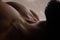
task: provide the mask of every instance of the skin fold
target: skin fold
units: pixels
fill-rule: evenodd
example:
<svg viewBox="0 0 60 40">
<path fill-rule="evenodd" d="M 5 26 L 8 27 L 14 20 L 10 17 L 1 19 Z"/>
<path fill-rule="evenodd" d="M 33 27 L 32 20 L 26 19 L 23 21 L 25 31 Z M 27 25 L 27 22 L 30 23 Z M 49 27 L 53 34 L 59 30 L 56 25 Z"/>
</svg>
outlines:
<svg viewBox="0 0 60 40">
<path fill-rule="evenodd" d="M 14 2 L 5 2 L 7 3 L 3 2 L 0 1 L 0 40 L 34 40 L 32 39 L 36 40 L 34 39 L 39 40 L 45 40 L 47 38 L 47 34 L 45 30 L 46 30 L 46 26 L 45 21 L 41 22 L 39 20 L 38 16 L 35 14 L 37 13 L 35 13 L 30 9 L 28 9 L 24 6 L 18 3 Z"/>
</svg>

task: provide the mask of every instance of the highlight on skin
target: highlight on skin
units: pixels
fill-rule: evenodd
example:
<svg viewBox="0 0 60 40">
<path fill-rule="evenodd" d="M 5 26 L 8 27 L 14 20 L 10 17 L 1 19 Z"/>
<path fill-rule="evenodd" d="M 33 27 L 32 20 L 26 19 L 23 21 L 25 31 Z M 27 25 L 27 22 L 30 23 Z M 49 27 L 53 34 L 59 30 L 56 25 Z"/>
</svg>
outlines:
<svg viewBox="0 0 60 40">
<path fill-rule="evenodd" d="M 16 24 L 14 23 L 18 24 L 17 23 L 21 23 L 22 24 L 24 22 L 22 18 L 19 14 L 14 8 L 9 5 L 4 3 L 5 2 L 0 2 L 0 40 L 2 40 L 4 37 L 5 39 L 5 37 L 8 33 L 9 32 L 10 32 L 13 27 L 14 26 L 11 24 Z M 17 25 L 20 27 L 21 27 L 20 24 Z M 18 27 L 15 25 L 16 29 Z M 21 28 L 21 29 L 22 29 L 23 28 Z"/>
<path fill-rule="evenodd" d="M 12 20 L 15 20 L 15 17 L 17 19 L 19 15 L 15 15 L 19 13 L 16 10 L 14 11 L 12 7 L 2 2 L 0 2 L 0 40 L 2 40 L 8 33 L 12 28 L 11 28 L 11 22 L 12 22 Z M 10 28 L 11 28 L 11 29 Z"/>
<path fill-rule="evenodd" d="M 0 15 L 2 15 L 2 16 L 0 16 L 1 17 L 1 19 L 0 19 L 0 23 L 4 23 L 1 25 L 0 26 L 3 26 L 2 29 L 4 26 L 6 27 L 7 26 L 7 27 L 12 25 L 10 25 L 12 23 L 15 27 L 19 29 L 20 28 L 21 31 L 25 30 L 24 31 L 28 31 L 29 32 L 28 30 L 35 29 L 36 23 L 33 24 L 31 24 L 25 21 L 24 17 L 26 17 L 27 18 L 28 17 L 28 19 L 29 19 L 28 15 L 25 14 L 25 15 L 21 15 L 21 14 L 24 14 L 26 12 L 26 13 L 30 13 L 27 10 L 26 11 L 24 9 L 26 9 L 25 7 L 22 8 L 24 11 L 22 11 L 22 13 L 20 13 L 21 11 L 19 12 L 20 11 L 15 9 L 15 8 L 7 4 L 2 2 L 2 3 L 0 3 L 1 6 L 0 6 Z M 31 23 L 33 23 L 34 20 L 33 21 L 30 21 Z M 8 23 L 8 26 L 7 26 L 7 23 Z M 32 16 L 30 15 L 30 17 Z M 5 17 L 3 17 L 4 15 Z M 4 11 L 4 12 L 1 12 Z M 23 17 L 23 16 L 25 16 Z M 5 18 L 7 18 L 5 19 Z M 17 5 L 16 5 L 17 6 Z M 19 9 L 19 8 L 18 8 Z M 26 17 L 27 16 L 27 17 Z M 2 18 L 3 17 L 3 18 Z M 4 18 L 4 19 L 3 18 Z M 31 20 L 31 19 L 30 19 Z M 29 21 L 29 20 L 28 20 Z"/>
<path fill-rule="evenodd" d="M 11 5 L 13 7 L 18 11 L 21 16 L 22 16 L 23 20 L 25 20 L 25 23 L 22 24 L 25 25 L 25 28 L 30 29 L 31 28 L 35 28 L 35 27 L 37 24 L 39 20 L 38 16 L 34 13 L 33 12 L 32 10 L 28 10 L 27 8 L 20 4 L 15 2 L 7 2 L 7 4 Z M 27 26 L 32 26 L 30 27 Z M 36 28 L 37 28 L 37 27 L 36 26 Z"/>
<path fill-rule="evenodd" d="M 25 39 L 29 37 L 30 38 L 32 37 L 33 38 L 32 35 L 35 36 L 33 35 L 33 32 L 35 35 L 36 31 L 38 32 L 37 30 L 39 30 L 38 24 L 39 24 L 39 19 L 38 16 L 31 10 L 26 8 L 25 6 L 21 5 L 22 4 L 16 3 L 16 2 L 6 2 L 6 3 L 5 2 L 0 2 L 0 40 L 10 40 L 11 39 L 14 40 L 14 39 L 17 40 L 17 39 L 23 39 L 24 37 Z M 40 38 L 42 35 L 46 33 L 44 33 L 40 31 L 41 33 L 40 33 Z M 19 37 L 22 37 L 22 38 Z M 21 36 L 21 35 L 23 35 Z M 28 36 L 26 37 L 26 36 Z M 44 24 L 43 25 L 44 25 Z M 40 26 L 40 25 L 39 25 Z M 42 27 L 41 28 L 42 28 Z M 37 33 L 38 34 L 38 33 Z M 43 34 L 42 34 L 43 33 Z M 31 35 L 31 36 L 30 35 Z M 42 38 L 41 38 L 42 39 Z"/>
<path fill-rule="evenodd" d="M 30 10 L 23 6 L 24 6 L 18 3 L 15 2 L 7 2 L 7 4 L 11 5 L 13 7 L 19 12 L 25 20 L 32 22 L 33 23 L 39 21 L 39 19 L 38 16 L 36 15 L 36 13 L 33 12 L 32 10 Z M 30 20 L 30 19 L 32 19 Z M 24 11 L 23 11 L 24 10 Z M 34 20 L 35 19 L 35 20 Z M 31 21 L 32 20 L 32 21 Z"/>
</svg>

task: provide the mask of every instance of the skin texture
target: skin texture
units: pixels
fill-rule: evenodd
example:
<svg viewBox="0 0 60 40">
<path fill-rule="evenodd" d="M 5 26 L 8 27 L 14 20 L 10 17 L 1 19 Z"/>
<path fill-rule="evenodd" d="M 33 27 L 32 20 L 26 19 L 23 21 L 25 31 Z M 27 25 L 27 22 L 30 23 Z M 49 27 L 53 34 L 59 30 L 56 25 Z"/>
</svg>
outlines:
<svg viewBox="0 0 60 40">
<path fill-rule="evenodd" d="M 11 5 L 12 7 L 14 7 L 22 16 L 27 21 L 31 23 L 34 23 L 40 20 L 39 19 L 38 16 L 36 15 L 37 14 L 32 11 L 32 10 L 28 10 L 26 7 L 23 6 L 24 6 L 18 3 L 15 2 L 7 2 L 7 4 Z M 28 19 L 31 19 L 31 20 L 28 20 Z M 33 17 L 31 18 L 31 17 Z M 23 11 L 24 10 L 24 11 Z M 32 20 L 32 21 L 31 21 Z"/>
<path fill-rule="evenodd" d="M 7 2 L 7 4 L 11 5 L 12 7 L 14 7 L 19 13 L 26 22 L 25 22 L 26 24 L 22 24 L 25 25 L 26 27 L 27 27 L 28 30 L 30 30 L 30 28 L 38 28 L 36 26 L 39 20 L 38 16 L 35 13 L 30 12 L 26 7 L 23 6 L 24 6 L 15 2 Z M 28 27 L 28 26 L 31 26 L 31 27 Z M 31 11 L 33 11 L 31 10 Z M 27 26 L 26 26 L 27 25 Z"/>
<path fill-rule="evenodd" d="M 39 20 L 38 16 L 31 10 L 26 8 L 20 4 L 19 4 L 15 2 L 11 2 L 3 3 L 5 2 L 0 2 L 0 40 L 34 40 L 32 39 L 37 40 L 44 40 L 48 37 L 45 36 L 47 36 L 45 30 L 45 26 L 41 26 L 45 24 L 45 21 L 40 23 Z M 12 4 L 11 5 L 11 3 L 12 3 Z M 23 11 L 22 12 L 22 10 L 23 10 Z M 28 15 L 29 15 L 29 16 L 28 17 Z"/>
<path fill-rule="evenodd" d="M 1 31 L 0 36 L 1 34 L 0 39 L 3 40 L 4 37 L 5 38 L 8 33 L 9 32 L 10 32 L 11 28 L 12 29 L 14 28 L 11 26 L 15 25 L 13 24 L 19 21 L 21 21 L 20 23 L 23 23 L 23 19 L 21 18 L 20 17 L 19 13 L 10 6 L 9 5 L 2 2 L 0 4 L 0 33 Z M 17 28 L 16 26 L 15 28 Z M 3 11 L 3 12 L 2 13 L 2 11 Z M 21 19 L 22 20 L 20 20 L 20 19 Z M 5 40 L 6 39 L 4 39 L 4 40 Z M 8 30 L 8 31 L 7 31 L 7 30 Z"/>
</svg>

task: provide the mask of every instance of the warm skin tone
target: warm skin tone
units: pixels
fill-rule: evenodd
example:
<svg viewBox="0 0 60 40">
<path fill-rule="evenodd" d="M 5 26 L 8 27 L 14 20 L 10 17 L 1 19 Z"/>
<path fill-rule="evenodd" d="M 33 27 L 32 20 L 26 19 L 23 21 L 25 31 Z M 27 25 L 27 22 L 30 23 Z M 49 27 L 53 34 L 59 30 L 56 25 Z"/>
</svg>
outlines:
<svg viewBox="0 0 60 40">
<path fill-rule="evenodd" d="M 2 0 L 0 0 L 0 1 L 1 1 Z"/>
<path fill-rule="evenodd" d="M 44 28 L 42 27 L 42 25 L 44 26 L 44 24 L 41 24 L 42 22 L 40 22 L 40 23 L 36 21 L 39 21 L 39 19 L 38 16 L 35 15 L 35 13 L 32 10 L 28 10 L 25 7 L 22 7 L 22 5 L 20 5 L 21 4 L 15 3 L 15 2 L 9 2 L 9 3 L 1 2 L 1 0 L 0 0 L 0 40 L 21 40 L 22 39 L 22 40 L 25 40 L 26 39 L 27 40 L 28 39 L 28 40 L 34 38 L 35 39 L 37 37 L 37 40 L 38 40 L 38 38 L 40 38 L 40 40 L 42 39 L 45 39 L 46 38 L 46 34 L 45 31 L 43 30 Z M 37 36 L 40 36 L 40 37 L 37 37 Z M 31 19 L 29 18 L 32 17 Z M 31 19 L 33 20 L 32 22 Z M 28 19 L 30 19 L 29 21 Z M 41 31 L 40 29 L 42 29 Z M 25 13 L 25 12 L 27 12 Z M 33 14 L 31 15 L 31 14 Z M 36 35 L 36 37 L 35 36 Z M 22 11 L 23 10 L 23 11 Z M 27 13 L 27 14 L 26 14 Z M 29 15 L 29 16 L 28 16 Z M 33 17 L 32 16 L 33 16 Z M 38 24 L 39 23 L 39 24 Z M 41 27 L 40 26 L 41 26 Z M 37 34 L 37 35 L 36 34 Z M 39 34 L 39 35 L 38 35 Z"/>
</svg>

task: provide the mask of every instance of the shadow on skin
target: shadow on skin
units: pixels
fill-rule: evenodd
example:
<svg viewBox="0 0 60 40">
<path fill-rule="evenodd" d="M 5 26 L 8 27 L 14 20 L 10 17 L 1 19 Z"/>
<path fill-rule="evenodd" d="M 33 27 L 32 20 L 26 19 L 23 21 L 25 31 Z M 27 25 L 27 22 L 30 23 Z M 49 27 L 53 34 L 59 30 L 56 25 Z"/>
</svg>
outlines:
<svg viewBox="0 0 60 40">
<path fill-rule="evenodd" d="M 42 21 L 42 22 L 38 22 L 39 20 L 38 16 L 31 10 L 26 9 L 25 7 L 19 4 L 14 2 L 7 2 L 8 3 L 0 2 L 0 27 L 2 29 L 2 31 L 0 30 L 0 34 L 1 36 L 0 36 L 0 40 L 45 40 L 47 38 L 47 34 L 45 30 L 46 30 L 45 27 L 46 27 L 46 24 L 45 21 Z M 30 18 L 31 16 L 32 18 Z M 30 19 L 29 21 L 28 19 Z M 13 9 L 15 9 L 13 10 Z M 20 8 L 20 9 L 19 9 Z M 16 11 L 16 12 L 15 12 Z M 28 15 L 29 15 L 29 16 Z M 1 25 L 2 24 L 2 25 Z M 2 27 L 2 28 L 1 27 Z"/>
</svg>

